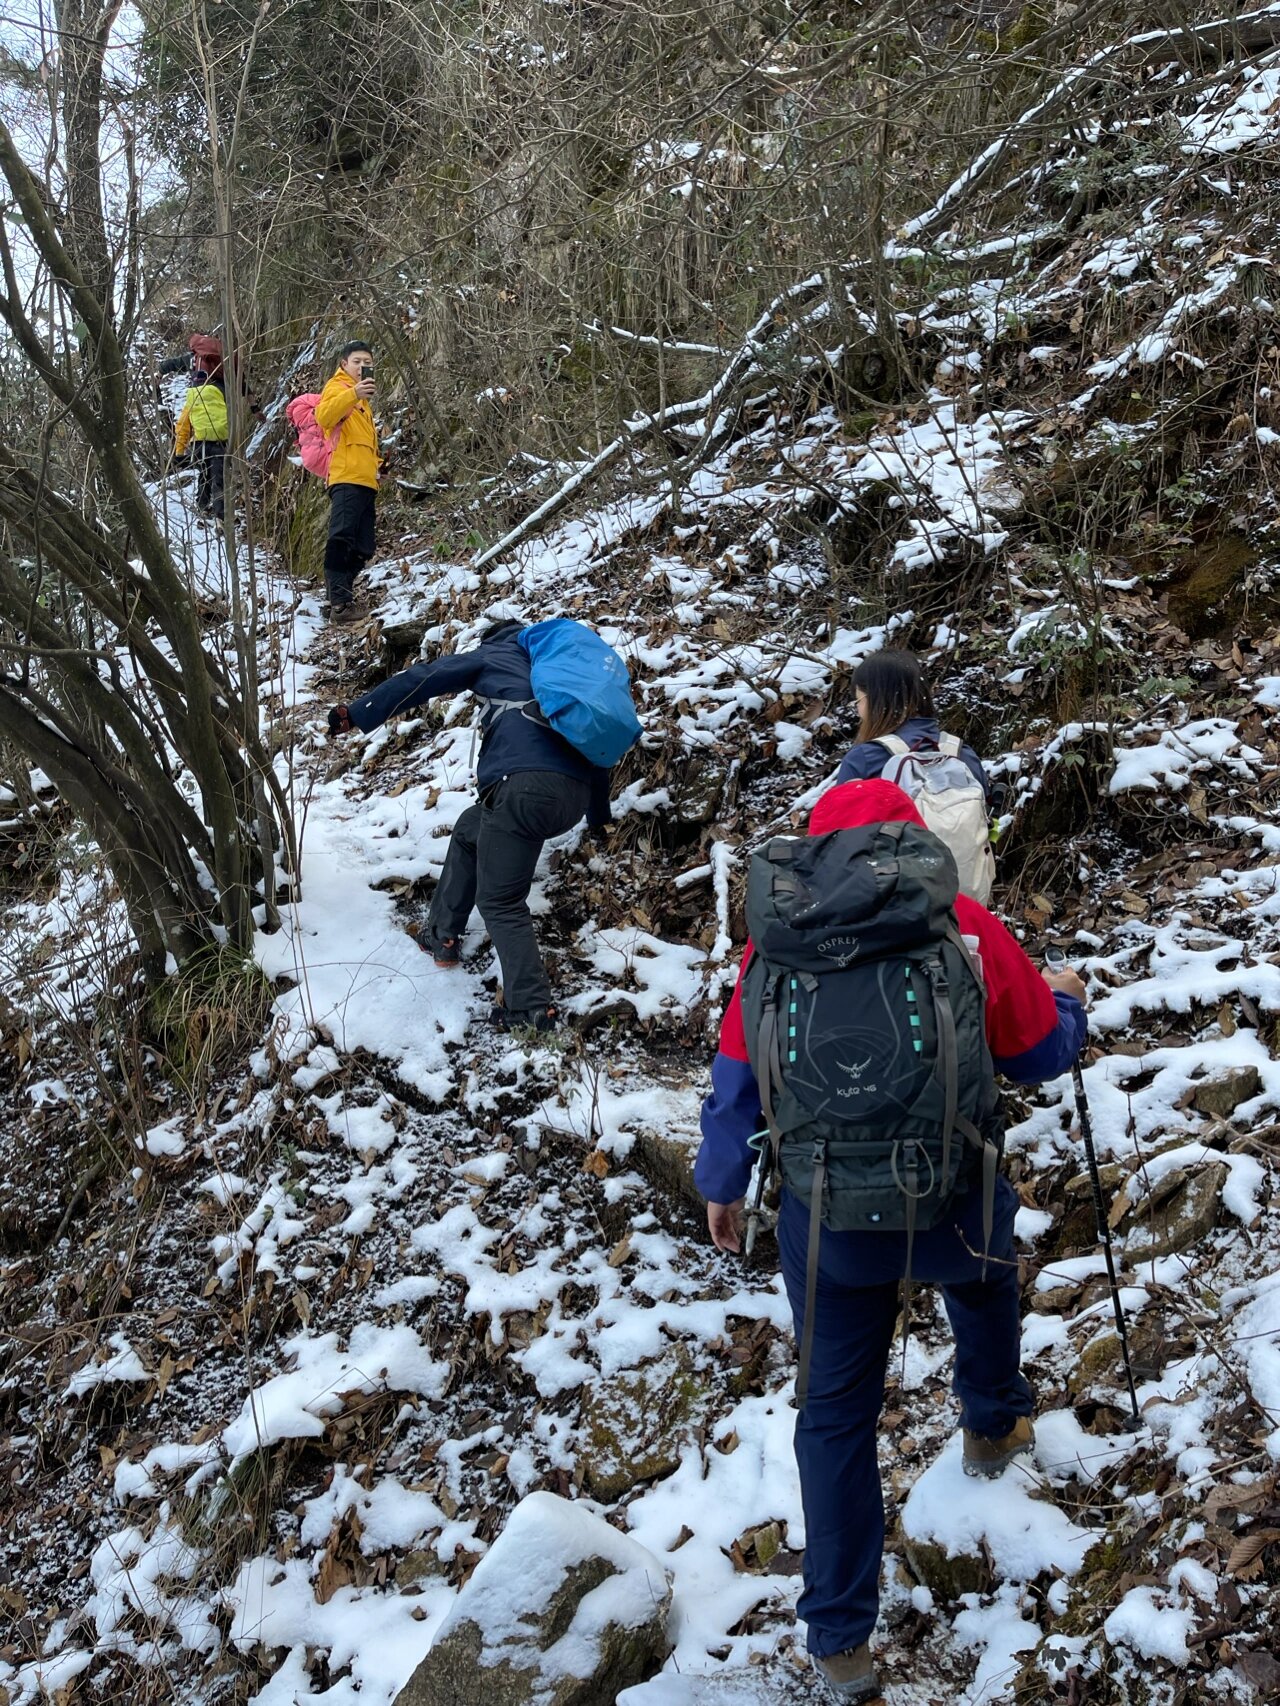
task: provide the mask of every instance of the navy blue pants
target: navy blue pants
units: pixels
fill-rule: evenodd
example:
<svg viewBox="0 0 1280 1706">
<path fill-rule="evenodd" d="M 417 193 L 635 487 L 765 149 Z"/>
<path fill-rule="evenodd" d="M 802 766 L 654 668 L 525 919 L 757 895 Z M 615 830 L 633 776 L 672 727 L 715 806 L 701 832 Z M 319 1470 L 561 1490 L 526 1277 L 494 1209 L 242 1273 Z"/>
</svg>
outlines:
<svg viewBox="0 0 1280 1706">
<path fill-rule="evenodd" d="M 819 1242 L 819 1269 L 808 1402 L 796 1425 L 795 1444 L 805 1519 L 804 1590 L 796 1609 L 808 1626 L 808 1650 L 822 1658 L 857 1647 L 869 1638 L 877 1620 L 885 1515 L 877 1457 L 877 1433 L 905 1263 L 906 1235 L 892 1232 L 833 1232 L 823 1228 Z M 1032 1393 L 1020 1372 L 1020 1302 L 1012 1233 L 1017 1198 L 1003 1176 L 997 1185 L 990 1263 L 982 1280 L 981 1189 L 975 1188 L 959 1199 L 954 1220 L 915 1235 L 912 1279 L 939 1284 L 956 1343 L 953 1389 L 960 1403 L 962 1426 L 990 1438 L 1002 1438 L 1033 1409 Z M 798 1343 L 803 1339 L 808 1209 L 784 1190 L 778 1230 L 783 1273 Z"/>
</svg>

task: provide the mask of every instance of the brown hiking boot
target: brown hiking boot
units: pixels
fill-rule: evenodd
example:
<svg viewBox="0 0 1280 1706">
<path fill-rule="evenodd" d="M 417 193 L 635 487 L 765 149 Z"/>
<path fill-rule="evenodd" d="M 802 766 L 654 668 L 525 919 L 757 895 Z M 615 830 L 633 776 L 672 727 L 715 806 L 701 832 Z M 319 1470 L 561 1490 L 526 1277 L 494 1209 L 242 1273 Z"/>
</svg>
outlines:
<svg viewBox="0 0 1280 1706">
<path fill-rule="evenodd" d="M 993 1479 L 1001 1475 L 1017 1455 L 1031 1451 L 1035 1443 L 1034 1429 L 1029 1418 L 1020 1416 L 1011 1432 L 999 1439 L 990 1439 L 965 1429 L 963 1433 L 963 1467 L 966 1475 Z"/>
<path fill-rule="evenodd" d="M 345 604 L 331 606 L 330 623 L 337 625 L 356 625 L 364 620 L 363 613 L 353 601 Z"/>
<path fill-rule="evenodd" d="M 815 1660 L 816 1669 L 825 1682 L 830 1693 L 836 1700 L 857 1702 L 870 1701 L 881 1693 L 880 1684 L 874 1668 L 868 1642 L 855 1649 Z"/>
</svg>

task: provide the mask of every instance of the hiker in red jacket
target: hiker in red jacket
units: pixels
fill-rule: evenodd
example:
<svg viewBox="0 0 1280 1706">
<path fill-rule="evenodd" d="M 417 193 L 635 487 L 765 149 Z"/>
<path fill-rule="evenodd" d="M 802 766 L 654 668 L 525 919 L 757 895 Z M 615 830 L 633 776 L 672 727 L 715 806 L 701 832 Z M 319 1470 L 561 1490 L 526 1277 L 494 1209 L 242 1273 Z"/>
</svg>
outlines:
<svg viewBox="0 0 1280 1706">
<path fill-rule="evenodd" d="M 821 1229 L 817 1250 L 808 1388 L 794 1436 L 805 1515 L 804 1591 L 797 1605 L 817 1667 L 837 1699 L 861 1701 L 880 1692 L 868 1645 L 877 1617 L 884 1520 L 875 1439 L 902 1279 L 907 1275 L 940 1285 L 956 1342 L 954 1389 L 960 1404 L 966 1472 L 994 1476 L 1034 1443 L 1031 1392 L 1020 1372 L 1020 1307 L 1012 1228 L 1018 1200 L 1006 1179 L 995 1179 L 990 1239 L 984 1254 L 983 1189 L 961 1183 L 937 1224 L 915 1231 Z M 977 902 L 959 895 L 954 920 L 979 964 L 986 991 L 984 1029 L 994 1069 L 1019 1084 L 1051 1079 L 1070 1068 L 1085 1040 L 1084 986 L 1074 973 L 1041 974 L 1002 924 Z M 713 1242 L 725 1252 L 741 1248 L 744 1200 L 755 1157 L 748 1141 L 766 1128 L 760 1092 L 748 1055 L 743 1010 L 743 976 L 754 952 L 749 942 L 736 988 L 722 1021 L 719 1048 L 701 1118 L 703 1137 L 695 1171 Z M 923 822 L 904 791 L 879 779 L 839 784 L 814 808 L 808 833 Z M 798 1342 L 805 1343 L 810 1210 L 784 1187 L 778 1226 L 781 1261 Z M 854 1084 L 863 1064 L 851 1060 L 845 1069 Z"/>
</svg>

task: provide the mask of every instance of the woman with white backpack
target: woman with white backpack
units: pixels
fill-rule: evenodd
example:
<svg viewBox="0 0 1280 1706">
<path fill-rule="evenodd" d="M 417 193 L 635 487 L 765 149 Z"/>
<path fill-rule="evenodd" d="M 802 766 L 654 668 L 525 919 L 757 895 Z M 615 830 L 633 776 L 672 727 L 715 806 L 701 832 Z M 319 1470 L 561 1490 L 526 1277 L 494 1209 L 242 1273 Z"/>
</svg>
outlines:
<svg viewBox="0 0 1280 1706">
<path fill-rule="evenodd" d="M 913 799 L 927 826 L 945 842 L 955 857 L 962 891 L 986 905 L 995 879 L 988 813 L 992 789 L 980 759 L 971 747 L 940 729 L 931 693 L 918 659 L 906 650 L 882 650 L 866 657 L 855 671 L 854 682 L 859 720 L 856 742 L 841 762 L 836 784 L 882 777 L 900 787 Z"/>
</svg>

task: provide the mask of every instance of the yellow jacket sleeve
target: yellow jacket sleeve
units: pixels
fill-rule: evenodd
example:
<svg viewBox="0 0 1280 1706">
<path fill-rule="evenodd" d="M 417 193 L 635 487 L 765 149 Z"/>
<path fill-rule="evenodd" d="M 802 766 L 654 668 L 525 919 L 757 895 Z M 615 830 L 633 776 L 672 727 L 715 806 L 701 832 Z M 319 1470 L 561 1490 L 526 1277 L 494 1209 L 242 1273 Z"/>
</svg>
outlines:
<svg viewBox="0 0 1280 1706">
<path fill-rule="evenodd" d="M 322 433 L 327 437 L 356 406 L 359 400 L 355 393 L 353 384 L 343 376 L 336 376 L 326 384 L 315 412 L 316 422 Z"/>
<path fill-rule="evenodd" d="M 192 393 L 188 391 L 184 406 L 175 424 L 175 432 L 174 455 L 179 456 L 184 454 L 192 437 L 193 429 L 191 417 Z"/>
</svg>

